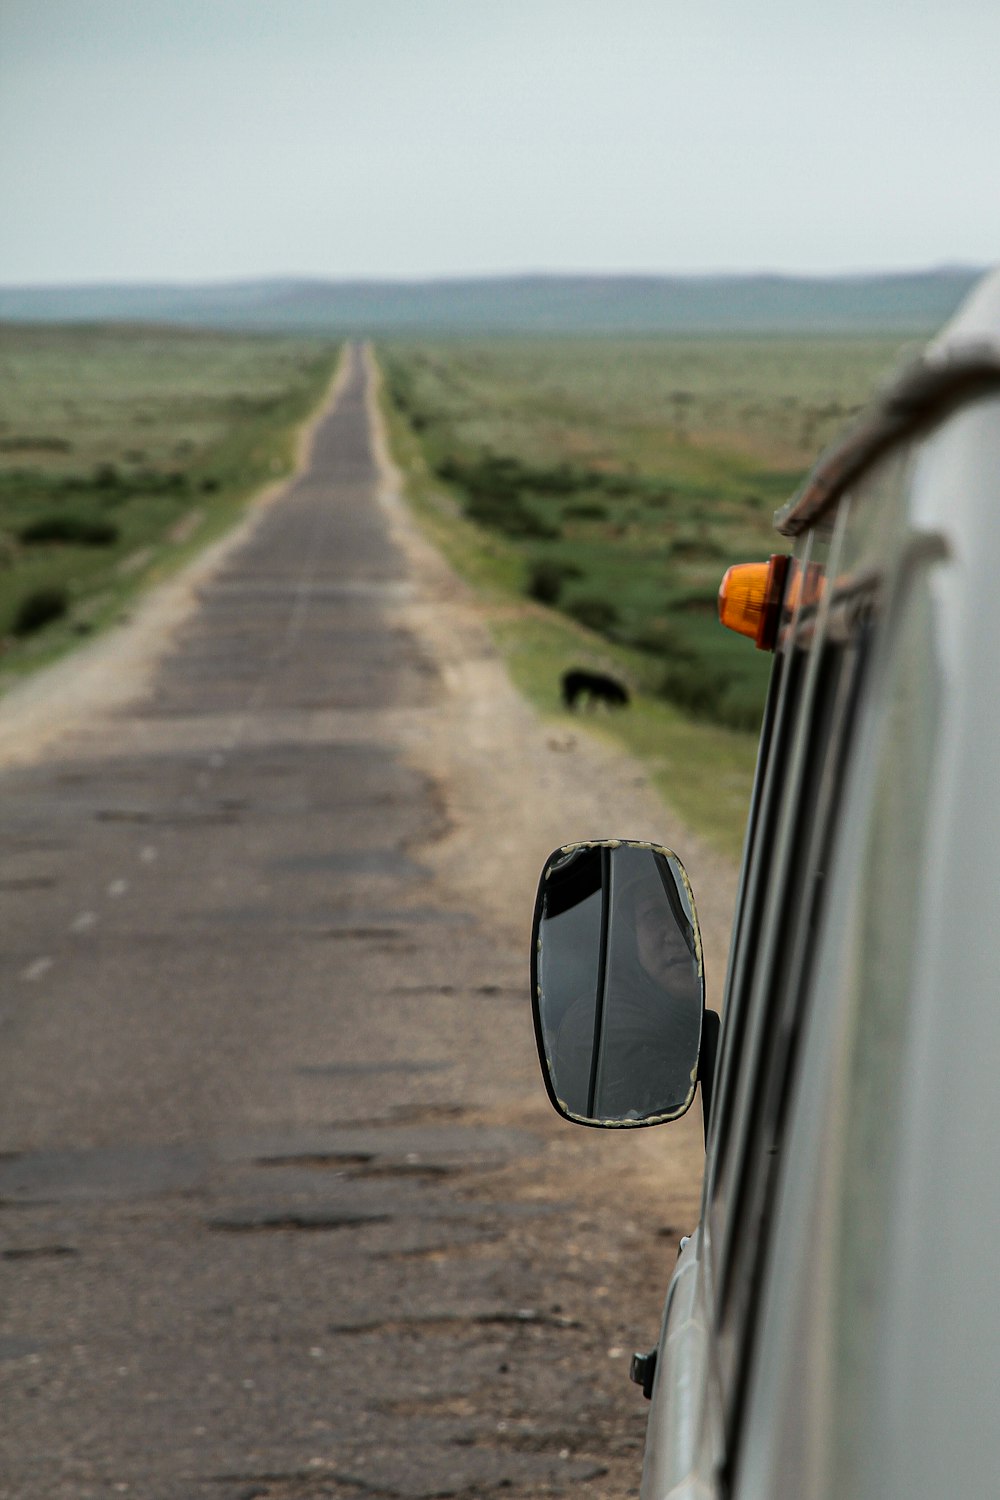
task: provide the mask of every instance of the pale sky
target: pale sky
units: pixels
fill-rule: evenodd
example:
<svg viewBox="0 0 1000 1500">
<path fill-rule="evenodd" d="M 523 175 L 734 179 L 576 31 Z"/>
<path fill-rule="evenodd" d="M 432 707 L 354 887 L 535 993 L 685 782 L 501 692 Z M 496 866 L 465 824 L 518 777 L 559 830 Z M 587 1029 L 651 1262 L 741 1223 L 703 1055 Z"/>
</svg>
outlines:
<svg viewBox="0 0 1000 1500">
<path fill-rule="evenodd" d="M 396 278 L 544 271 L 831 271 L 909 268 L 1000 260 L 1000 3 L 996 0 L 472 0 L 0 0 L 0 284 L 225 279 L 278 275 Z"/>
</svg>

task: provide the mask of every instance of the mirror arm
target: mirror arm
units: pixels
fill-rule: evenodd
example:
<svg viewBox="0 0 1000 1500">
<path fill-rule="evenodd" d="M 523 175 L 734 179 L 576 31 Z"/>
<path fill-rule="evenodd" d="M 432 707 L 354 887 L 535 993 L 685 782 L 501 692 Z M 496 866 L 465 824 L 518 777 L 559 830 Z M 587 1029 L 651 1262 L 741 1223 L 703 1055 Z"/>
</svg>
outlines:
<svg viewBox="0 0 1000 1500">
<path fill-rule="evenodd" d="M 703 1014 L 701 1047 L 699 1056 L 698 1079 L 701 1085 L 704 1131 L 705 1141 L 707 1145 L 711 1117 L 721 1021 L 719 1016 L 716 1012 L 706 1009 Z"/>
</svg>

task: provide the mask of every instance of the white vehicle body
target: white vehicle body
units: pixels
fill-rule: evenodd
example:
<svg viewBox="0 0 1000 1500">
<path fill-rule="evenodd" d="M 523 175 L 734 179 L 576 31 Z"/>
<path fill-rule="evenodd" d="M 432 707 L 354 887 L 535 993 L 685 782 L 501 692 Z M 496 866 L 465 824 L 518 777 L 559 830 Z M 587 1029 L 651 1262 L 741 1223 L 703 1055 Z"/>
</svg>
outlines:
<svg viewBox="0 0 1000 1500">
<path fill-rule="evenodd" d="M 650 1416 L 642 1500 L 705 1496 L 750 1500 L 918 1500 L 1000 1493 L 1000 1428 L 996 1419 L 1000 1353 L 1000 1124 L 997 1109 L 1000 1037 L 1000 274 L 984 282 L 881 417 L 823 464 L 780 522 L 795 538 L 734 934 L 700 1226 L 682 1254 L 667 1298 Z"/>
<path fill-rule="evenodd" d="M 792 543 L 737 906 L 708 1136 L 701 1223 L 683 1248 L 667 1295 L 652 1391 L 641 1500 L 932 1500 L 1000 1494 L 1000 910 L 1000 273 L 985 280 L 949 328 L 842 445 L 826 456 L 775 524 Z"/>
</svg>

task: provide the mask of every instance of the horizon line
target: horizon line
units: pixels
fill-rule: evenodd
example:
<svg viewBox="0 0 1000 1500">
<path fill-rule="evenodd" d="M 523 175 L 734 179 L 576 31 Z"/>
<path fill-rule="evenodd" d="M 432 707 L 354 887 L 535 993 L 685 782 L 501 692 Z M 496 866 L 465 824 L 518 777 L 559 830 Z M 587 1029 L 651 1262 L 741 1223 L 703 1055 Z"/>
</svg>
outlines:
<svg viewBox="0 0 1000 1500">
<path fill-rule="evenodd" d="M 744 281 L 759 280 L 809 282 L 814 281 L 853 281 L 920 276 L 963 275 L 988 271 L 990 262 L 954 261 L 907 267 L 891 266 L 829 270 L 778 270 L 763 267 L 751 270 L 714 269 L 708 270 L 535 270 L 431 273 L 414 275 L 371 275 L 283 272 L 222 276 L 140 279 L 104 277 L 91 279 L 26 282 L 0 280 L 0 292 L 93 291 L 112 288 L 143 290 L 156 289 L 191 290 L 209 288 L 277 285 L 372 286 L 417 287 L 508 282 L 549 281 Z"/>
</svg>

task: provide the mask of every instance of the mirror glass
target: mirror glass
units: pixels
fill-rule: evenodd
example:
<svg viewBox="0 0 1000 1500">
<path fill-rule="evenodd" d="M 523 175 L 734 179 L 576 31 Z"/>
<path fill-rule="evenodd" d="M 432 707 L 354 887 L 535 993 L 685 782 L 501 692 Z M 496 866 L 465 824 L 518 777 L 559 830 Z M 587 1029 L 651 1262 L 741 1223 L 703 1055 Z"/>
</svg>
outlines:
<svg viewBox="0 0 1000 1500">
<path fill-rule="evenodd" d="M 630 841 L 604 840 L 565 846 L 552 854 L 542 873 L 536 904 L 532 948 L 532 993 L 539 1054 L 552 1103 L 565 1117 L 589 1124 L 628 1126 L 659 1123 L 682 1115 L 692 1102 L 697 1076 L 704 998 L 701 938 L 688 877 L 676 855 L 661 846 Z"/>
</svg>

